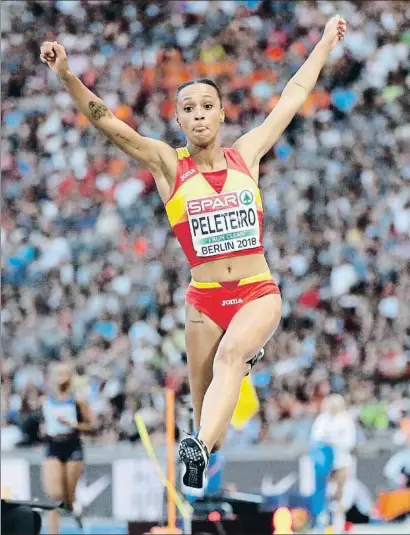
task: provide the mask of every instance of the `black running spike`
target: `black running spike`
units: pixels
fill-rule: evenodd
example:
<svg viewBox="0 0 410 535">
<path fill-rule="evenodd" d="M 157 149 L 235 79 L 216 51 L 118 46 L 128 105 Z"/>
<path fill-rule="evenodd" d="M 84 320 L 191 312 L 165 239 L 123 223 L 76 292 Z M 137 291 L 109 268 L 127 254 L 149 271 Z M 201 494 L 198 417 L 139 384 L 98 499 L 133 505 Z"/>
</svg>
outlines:
<svg viewBox="0 0 410 535">
<path fill-rule="evenodd" d="M 204 484 L 205 473 L 209 462 L 209 454 L 205 445 L 197 438 L 191 436 L 183 439 L 180 444 L 179 453 L 180 459 L 185 465 L 186 470 L 183 479 L 184 486 L 199 489 L 203 488 Z"/>
</svg>

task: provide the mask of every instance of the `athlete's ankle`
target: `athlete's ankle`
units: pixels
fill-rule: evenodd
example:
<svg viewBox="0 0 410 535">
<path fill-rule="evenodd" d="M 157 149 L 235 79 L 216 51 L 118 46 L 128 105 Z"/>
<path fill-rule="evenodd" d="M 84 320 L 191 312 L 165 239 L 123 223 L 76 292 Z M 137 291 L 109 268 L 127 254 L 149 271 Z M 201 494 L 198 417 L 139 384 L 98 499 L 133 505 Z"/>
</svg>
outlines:
<svg viewBox="0 0 410 535">
<path fill-rule="evenodd" d="M 211 455 L 216 453 L 220 451 L 222 447 L 222 443 L 221 443 L 217 441 L 214 445 L 210 451 L 209 449 L 210 455 Z"/>
<path fill-rule="evenodd" d="M 196 436 L 196 437 L 206 448 L 209 457 L 209 455 L 213 447 L 213 443 L 211 446 L 211 443 L 202 436 L 201 437 L 200 431 Z"/>
</svg>

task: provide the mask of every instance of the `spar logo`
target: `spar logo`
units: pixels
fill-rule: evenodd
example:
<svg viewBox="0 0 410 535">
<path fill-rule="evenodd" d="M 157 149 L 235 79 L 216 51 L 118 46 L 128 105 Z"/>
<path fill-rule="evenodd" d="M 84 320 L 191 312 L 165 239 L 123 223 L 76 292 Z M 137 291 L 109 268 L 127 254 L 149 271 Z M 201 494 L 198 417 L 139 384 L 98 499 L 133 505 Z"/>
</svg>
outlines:
<svg viewBox="0 0 410 535">
<path fill-rule="evenodd" d="M 240 200 L 243 205 L 249 205 L 253 202 L 254 198 L 253 194 L 252 192 L 248 190 L 245 190 L 240 193 Z"/>
<path fill-rule="evenodd" d="M 238 195 L 235 191 L 230 193 L 224 193 L 220 194 L 187 201 L 187 207 L 189 215 L 195 215 L 235 208 L 239 208 L 239 200 Z"/>
</svg>

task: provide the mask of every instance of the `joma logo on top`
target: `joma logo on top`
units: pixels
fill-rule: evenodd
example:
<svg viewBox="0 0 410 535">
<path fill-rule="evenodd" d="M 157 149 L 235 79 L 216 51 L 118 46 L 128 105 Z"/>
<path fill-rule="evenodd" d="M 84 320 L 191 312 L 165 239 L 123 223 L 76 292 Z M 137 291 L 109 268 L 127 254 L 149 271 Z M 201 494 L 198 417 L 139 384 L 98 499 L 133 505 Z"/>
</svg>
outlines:
<svg viewBox="0 0 410 535">
<path fill-rule="evenodd" d="M 191 169 L 189 170 L 181 176 L 181 182 L 188 178 L 189 177 L 196 173 L 196 171 L 195 169 Z"/>
<path fill-rule="evenodd" d="M 224 193 L 226 194 L 215 195 L 198 199 L 191 200 L 187 202 L 188 213 L 191 215 L 195 215 L 208 212 L 224 210 L 230 208 L 235 208 L 239 207 L 239 202 L 238 197 L 236 193 Z"/>
</svg>

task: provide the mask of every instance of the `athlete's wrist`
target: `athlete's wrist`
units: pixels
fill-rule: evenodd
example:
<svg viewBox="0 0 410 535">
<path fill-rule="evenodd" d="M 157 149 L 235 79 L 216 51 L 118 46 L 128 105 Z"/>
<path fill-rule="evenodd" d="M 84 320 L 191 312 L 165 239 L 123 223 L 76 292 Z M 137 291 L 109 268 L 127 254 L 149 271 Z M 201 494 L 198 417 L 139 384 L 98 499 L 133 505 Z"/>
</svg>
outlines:
<svg viewBox="0 0 410 535">
<path fill-rule="evenodd" d="M 318 43 L 317 42 L 316 48 L 322 49 L 328 54 L 330 54 L 332 48 L 329 43 L 329 42 L 322 38 L 321 38 Z"/>
<path fill-rule="evenodd" d="M 67 68 L 62 68 L 61 70 L 57 72 L 57 75 L 62 82 L 65 83 L 66 83 L 73 79 L 77 78 L 74 74 L 69 68 L 70 67 L 65 67 Z"/>
</svg>

